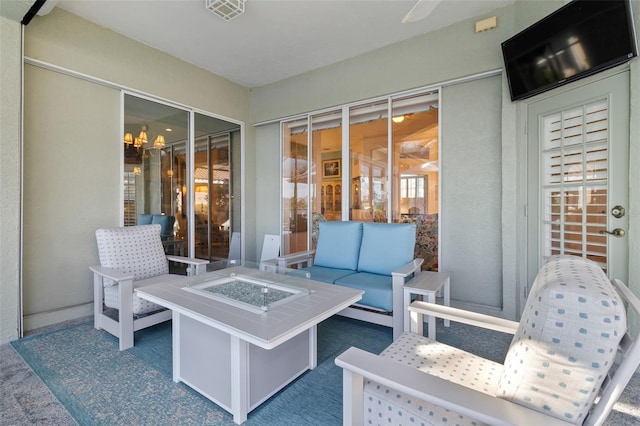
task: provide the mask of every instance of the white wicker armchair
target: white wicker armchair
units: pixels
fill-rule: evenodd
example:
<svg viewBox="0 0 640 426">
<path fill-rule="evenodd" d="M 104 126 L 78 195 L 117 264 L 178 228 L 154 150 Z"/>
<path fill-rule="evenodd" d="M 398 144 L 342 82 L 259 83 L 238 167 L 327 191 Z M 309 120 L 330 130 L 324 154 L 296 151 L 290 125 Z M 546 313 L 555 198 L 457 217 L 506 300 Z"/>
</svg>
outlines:
<svg viewBox="0 0 640 426">
<path fill-rule="evenodd" d="M 161 225 L 146 225 L 96 230 L 96 237 L 100 262 L 100 266 L 91 266 L 90 270 L 94 273 L 94 325 L 96 329 L 103 329 L 119 338 L 119 347 L 121 351 L 134 346 L 134 332 L 170 319 L 171 311 L 138 297 L 135 292 L 136 288 L 184 278 L 183 276 L 169 273 L 168 260 L 188 264 L 188 275 L 204 272 L 209 261 L 178 256 L 165 256 L 160 234 Z M 117 318 L 109 314 L 109 308 L 117 310 Z"/>
<path fill-rule="evenodd" d="M 637 329 L 632 338 L 628 330 L 625 306 L 636 313 L 640 313 L 640 300 L 618 279 L 610 282 L 598 265 L 585 259 L 569 256 L 553 257 L 542 269 L 532 287 L 520 323 L 424 302 L 414 302 L 409 308 L 412 318 L 411 328 L 415 331 L 424 314 L 508 333 L 515 334 L 503 365 L 446 345 L 411 332 L 405 332 L 378 356 L 352 347 L 336 358 L 336 364 L 343 368 L 343 405 L 345 425 L 379 424 L 474 425 L 602 425 L 633 374 L 640 364 L 640 348 Z"/>
</svg>

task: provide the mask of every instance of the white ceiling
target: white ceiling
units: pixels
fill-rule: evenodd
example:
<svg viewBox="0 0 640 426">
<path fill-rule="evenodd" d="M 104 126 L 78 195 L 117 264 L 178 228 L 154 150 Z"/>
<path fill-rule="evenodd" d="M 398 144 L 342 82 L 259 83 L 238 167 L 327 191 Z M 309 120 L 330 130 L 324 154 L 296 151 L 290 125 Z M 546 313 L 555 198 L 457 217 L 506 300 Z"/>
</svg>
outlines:
<svg viewBox="0 0 640 426">
<path fill-rule="evenodd" d="M 443 0 L 427 18 L 413 23 L 402 24 L 401 20 L 410 11 L 417 0 L 248 0 L 245 6 L 245 13 L 230 21 L 225 21 L 205 9 L 205 0 L 59 0 L 47 0 L 48 6 L 53 2 L 59 7 L 93 22 L 250 88 L 261 86 L 325 66 L 476 16 L 489 15 L 492 10 L 515 2 L 515 0 Z"/>
</svg>

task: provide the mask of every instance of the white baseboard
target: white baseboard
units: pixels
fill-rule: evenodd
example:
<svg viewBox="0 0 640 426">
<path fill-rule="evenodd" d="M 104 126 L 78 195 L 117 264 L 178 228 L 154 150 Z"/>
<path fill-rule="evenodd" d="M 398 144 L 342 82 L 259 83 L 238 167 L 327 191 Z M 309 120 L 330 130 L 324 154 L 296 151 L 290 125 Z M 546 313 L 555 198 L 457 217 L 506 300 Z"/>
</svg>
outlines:
<svg viewBox="0 0 640 426">
<path fill-rule="evenodd" d="M 39 313 L 24 316 L 23 322 L 24 332 L 32 331 L 41 328 L 57 324 L 63 322 L 93 315 L 93 302 L 86 304 Z"/>
</svg>

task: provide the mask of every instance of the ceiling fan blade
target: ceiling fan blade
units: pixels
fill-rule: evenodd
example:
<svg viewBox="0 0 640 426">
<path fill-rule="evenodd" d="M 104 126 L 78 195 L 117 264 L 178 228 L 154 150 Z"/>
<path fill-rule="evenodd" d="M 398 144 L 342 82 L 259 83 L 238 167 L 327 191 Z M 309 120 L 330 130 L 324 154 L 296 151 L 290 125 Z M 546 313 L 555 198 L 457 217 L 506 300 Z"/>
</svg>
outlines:
<svg viewBox="0 0 640 426">
<path fill-rule="evenodd" d="M 418 21 L 423 19 L 430 15 L 433 10 L 440 4 L 442 0 L 419 0 L 408 13 L 401 21 L 403 23 L 409 23 Z"/>
</svg>

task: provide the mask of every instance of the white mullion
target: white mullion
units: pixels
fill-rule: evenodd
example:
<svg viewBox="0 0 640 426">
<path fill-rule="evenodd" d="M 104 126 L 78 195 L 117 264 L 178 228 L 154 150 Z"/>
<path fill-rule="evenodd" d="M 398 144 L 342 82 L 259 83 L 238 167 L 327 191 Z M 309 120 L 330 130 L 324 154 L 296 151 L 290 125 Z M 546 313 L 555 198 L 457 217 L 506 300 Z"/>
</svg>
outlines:
<svg viewBox="0 0 640 426">
<path fill-rule="evenodd" d="M 387 129 L 388 137 L 387 144 L 388 142 L 387 151 L 387 174 L 386 185 L 387 223 L 392 223 L 392 193 L 393 171 L 393 138 L 392 131 L 393 133 L 392 118 L 392 102 L 390 96 L 387 100 Z"/>
<path fill-rule="evenodd" d="M 560 174 L 561 178 L 559 183 L 560 187 L 561 200 L 560 205 L 560 218 L 559 222 L 560 228 L 559 232 L 560 234 L 560 250 L 561 254 L 565 254 L 565 239 L 564 235 L 565 225 L 565 203 L 566 197 L 565 190 L 566 192 L 565 183 L 565 149 L 564 145 L 565 141 L 565 113 L 563 110 L 560 115 L 560 144 L 559 148 L 560 160 Z"/>
<path fill-rule="evenodd" d="M 343 106 L 342 109 L 342 152 L 341 156 L 342 160 L 342 176 L 341 207 L 342 205 L 341 218 L 342 221 L 351 220 L 349 215 L 351 198 L 351 174 L 350 167 L 351 163 L 350 158 L 350 134 L 349 125 L 350 127 L 349 114 L 350 110 L 348 106 Z"/>
<path fill-rule="evenodd" d="M 587 161 L 587 154 L 586 150 L 587 136 L 587 114 L 586 105 L 582 105 L 582 110 L 582 207 L 582 240 L 583 254 L 588 255 L 587 232 L 586 230 L 587 226 Z"/>
<path fill-rule="evenodd" d="M 311 190 L 312 188 L 311 171 L 314 160 L 313 156 L 312 137 L 313 130 L 312 125 L 312 116 L 308 114 L 307 119 L 307 175 L 307 202 L 306 200 L 307 208 L 307 229 L 306 234 L 307 246 L 307 250 L 310 250 L 312 245 L 312 237 L 313 207 L 312 202 L 315 198 L 315 192 Z M 297 199 L 296 201 L 296 218 L 297 216 Z M 317 166 L 315 170 L 320 170 Z M 282 205 L 282 200 L 280 202 Z"/>
</svg>

